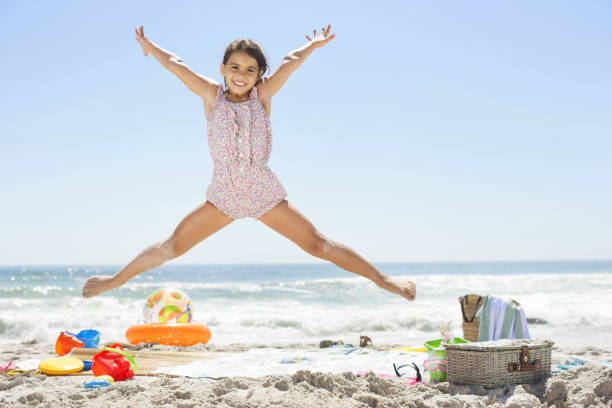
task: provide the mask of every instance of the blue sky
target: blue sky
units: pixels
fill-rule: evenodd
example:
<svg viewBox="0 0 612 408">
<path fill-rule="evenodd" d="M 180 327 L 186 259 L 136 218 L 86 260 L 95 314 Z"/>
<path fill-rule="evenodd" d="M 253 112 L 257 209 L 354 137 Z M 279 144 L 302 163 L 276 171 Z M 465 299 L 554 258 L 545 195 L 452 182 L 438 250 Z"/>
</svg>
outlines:
<svg viewBox="0 0 612 408">
<path fill-rule="evenodd" d="M 260 44 L 273 71 L 287 53 L 304 45 L 312 31 L 331 24 L 336 38 L 308 58 L 273 99 L 271 114 L 274 144 L 269 165 L 289 192 L 288 199 L 328 237 L 348 245 L 372 262 L 564 259 L 610 259 L 612 222 L 612 101 L 611 4 L 605 1 L 343 2 L 313 1 L 288 5 L 284 2 L 118 2 L 36 2 L 4 1 L 0 3 L 0 42 L 2 49 L 0 108 L 0 264 L 125 264 L 148 245 L 169 236 L 183 217 L 203 201 L 212 173 L 202 101 L 151 56 L 145 59 L 134 37 L 134 28 L 142 24 L 150 40 L 177 54 L 196 72 L 220 82 L 219 66 L 226 45 L 237 38 L 250 38 Z M 320 262 L 256 220 L 237 220 L 171 263 Z"/>
</svg>

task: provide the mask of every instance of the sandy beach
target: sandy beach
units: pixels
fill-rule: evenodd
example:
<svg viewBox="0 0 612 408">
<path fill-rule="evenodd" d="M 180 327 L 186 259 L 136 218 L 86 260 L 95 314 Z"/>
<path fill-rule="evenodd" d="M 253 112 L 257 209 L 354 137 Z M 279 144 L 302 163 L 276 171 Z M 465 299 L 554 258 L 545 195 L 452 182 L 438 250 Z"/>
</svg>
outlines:
<svg viewBox="0 0 612 408">
<path fill-rule="evenodd" d="M 31 372 L 14 375 L 0 374 L 0 407 L 259 407 L 591 407 L 612 407 L 612 368 L 604 363 L 612 361 L 612 309 L 601 307 L 601 300 L 609 297 L 612 264 L 603 262 L 512 263 L 458 264 L 390 264 L 383 267 L 392 276 L 414 276 L 423 290 L 419 301 L 408 304 L 401 297 L 391 296 L 362 278 L 348 277 L 319 265 L 190 265 L 163 268 L 149 276 L 139 276 L 116 290 L 85 300 L 78 290 L 90 274 L 111 274 L 115 267 L 52 266 L 0 268 L 1 307 L 9 312 L 0 315 L 0 368 L 12 362 Z M 442 338 L 443 326 L 463 338 L 461 306 L 458 297 L 473 292 L 520 300 L 530 321 L 529 330 L 531 339 L 553 340 L 551 376 L 535 384 L 513 385 L 489 389 L 442 382 L 410 385 L 408 379 L 415 376 L 412 363 L 423 369 L 427 354 L 408 346 L 422 346 L 425 341 Z M 65 376 L 48 376 L 35 372 L 39 362 L 54 356 L 54 345 L 59 333 L 95 329 L 101 333 L 100 345 L 126 341 L 126 329 L 147 317 L 143 309 L 149 295 L 159 288 L 180 287 L 192 300 L 195 321 L 209 327 L 213 335 L 207 344 L 188 347 L 155 346 L 138 350 L 125 348 L 137 361 L 134 378 L 97 389 L 85 389 L 83 383 L 94 378 L 91 371 Z M 90 361 L 97 349 L 74 349 L 71 356 Z M 344 341 L 342 346 L 320 348 L 321 340 Z M 406 366 L 399 380 L 392 364 Z M 371 337 L 372 344 L 360 346 L 360 335 Z M 568 298 L 568 290 L 577 295 Z"/>
<path fill-rule="evenodd" d="M 145 407 L 149 406 L 182 407 L 433 407 L 612 407 L 612 368 L 601 363 L 612 359 L 612 347 L 605 346 L 554 346 L 552 353 L 553 375 L 537 384 L 516 385 L 487 389 L 476 386 L 461 386 L 450 383 L 406 385 L 397 379 L 380 378 L 373 373 L 358 376 L 351 372 L 327 373 L 300 369 L 291 375 L 268 375 L 256 377 L 234 376 L 219 379 L 175 377 L 163 374 L 139 376 L 98 389 L 85 389 L 82 383 L 93 378 L 92 374 L 63 376 L 51 376 L 33 373 L 17 376 L 0 376 L 0 407 L 38 406 L 43 407 Z M 54 344 L 29 341 L 21 343 L 0 345 L 0 363 L 4 366 L 10 361 L 24 361 L 49 358 Z M 211 355 L 226 353 L 246 354 L 249 350 L 268 349 L 264 344 L 236 344 L 221 346 L 211 344 L 185 347 L 154 346 L 152 350 L 207 353 Z M 317 344 L 290 344 L 274 348 L 287 351 L 318 348 Z M 559 364 L 569 364 L 577 357 L 586 360 L 586 364 L 571 366 L 566 371 L 555 368 Z M 373 352 L 387 350 L 400 345 L 379 345 L 367 348 Z"/>
</svg>

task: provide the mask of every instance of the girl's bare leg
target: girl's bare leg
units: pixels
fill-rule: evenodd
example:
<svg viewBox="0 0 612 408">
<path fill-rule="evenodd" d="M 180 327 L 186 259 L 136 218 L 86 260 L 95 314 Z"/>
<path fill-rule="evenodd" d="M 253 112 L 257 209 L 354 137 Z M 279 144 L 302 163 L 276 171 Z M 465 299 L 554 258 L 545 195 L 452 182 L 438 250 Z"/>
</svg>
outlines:
<svg viewBox="0 0 612 408">
<path fill-rule="evenodd" d="M 233 219 L 222 212 L 206 200 L 205 202 L 190 213 L 181 221 L 169 238 L 151 245 L 145 249 L 128 264 L 113 276 L 93 276 L 86 281 L 82 289 L 82 293 L 85 298 L 89 298 L 122 285 L 136 275 L 159 266 L 169 260 L 180 256 L 186 252 L 195 245 L 214 233 L 231 223 Z"/>
<path fill-rule="evenodd" d="M 286 200 L 284 200 L 267 213 L 257 219 L 282 235 L 290 239 L 307 252 L 316 257 L 327 260 L 346 270 L 363 276 L 371 280 L 381 288 L 404 297 L 409 300 L 414 301 L 416 293 L 416 287 L 414 283 L 408 280 L 398 280 L 384 274 L 350 248 L 340 243 L 331 240 L 320 233 L 311 222 Z"/>
</svg>

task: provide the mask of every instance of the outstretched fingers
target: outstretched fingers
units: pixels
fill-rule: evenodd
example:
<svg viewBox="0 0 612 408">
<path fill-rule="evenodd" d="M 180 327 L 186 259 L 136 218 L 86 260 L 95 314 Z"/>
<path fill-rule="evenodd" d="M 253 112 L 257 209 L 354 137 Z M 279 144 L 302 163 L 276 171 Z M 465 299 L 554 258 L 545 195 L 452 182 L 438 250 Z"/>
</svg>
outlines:
<svg viewBox="0 0 612 408">
<path fill-rule="evenodd" d="M 322 27 L 320 36 L 318 35 L 316 30 L 317 29 L 313 30 L 313 38 L 307 35 L 305 36 L 310 42 L 316 41 L 320 43 L 320 45 L 322 45 L 326 44 L 330 40 L 336 36 L 333 33 L 330 37 L 329 34 L 331 30 L 331 24 L 330 24 L 326 27 L 328 28 Z"/>
<path fill-rule="evenodd" d="M 145 47 L 145 38 L 143 29 L 144 27 L 142 24 L 140 27 L 135 29 L 135 38 L 142 48 L 144 56 L 148 56 L 148 52 Z"/>
</svg>

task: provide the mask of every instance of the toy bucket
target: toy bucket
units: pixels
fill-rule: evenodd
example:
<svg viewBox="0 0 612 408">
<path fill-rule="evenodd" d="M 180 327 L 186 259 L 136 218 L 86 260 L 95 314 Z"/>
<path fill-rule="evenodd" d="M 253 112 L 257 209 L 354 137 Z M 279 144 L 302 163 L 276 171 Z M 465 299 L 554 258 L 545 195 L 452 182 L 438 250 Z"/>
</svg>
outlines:
<svg viewBox="0 0 612 408">
<path fill-rule="evenodd" d="M 135 361 L 131 355 L 124 351 L 122 346 L 118 343 L 113 343 L 110 347 L 106 347 L 100 352 L 93 357 L 93 363 L 91 368 L 93 372 L 94 376 L 109 375 L 116 381 L 121 381 L 133 377 L 136 366 Z"/>
<path fill-rule="evenodd" d="M 79 339 L 72 333 L 65 331 L 61 332 L 56 341 L 55 348 L 56 354 L 59 356 L 63 356 L 71 352 L 72 349 L 76 347 L 83 347 L 84 343 Z"/>
<path fill-rule="evenodd" d="M 424 363 L 424 367 L 429 376 L 430 381 L 435 382 L 442 382 L 446 381 L 447 373 L 447 366 L 446 351 L 443 344 L 444 339 L 438 339 L 425 342 L 424 344 L 427 354 L 427 359 Z M 468 343 L 464 338 L 454 337 L 453 339 L 449 339 L 447 343 L 451 344 Z"/>
<path fill-rule="evenodd" d="M 101 333 L 99 331 L 91 329 L 86 330 L 82 330 L 75 336 L 84 343 L 84 348 L 97 348 L 98 346 Z"/>
<path fill-rule="evenodd" d="M 447 360 L 437 359 L 426 359 L 423 363 L 426 378 L 428 379 L 430 383 L 437 383 L 446 381 L 447 373 L 447 368 L 448 364 Z"/>
</svg>

